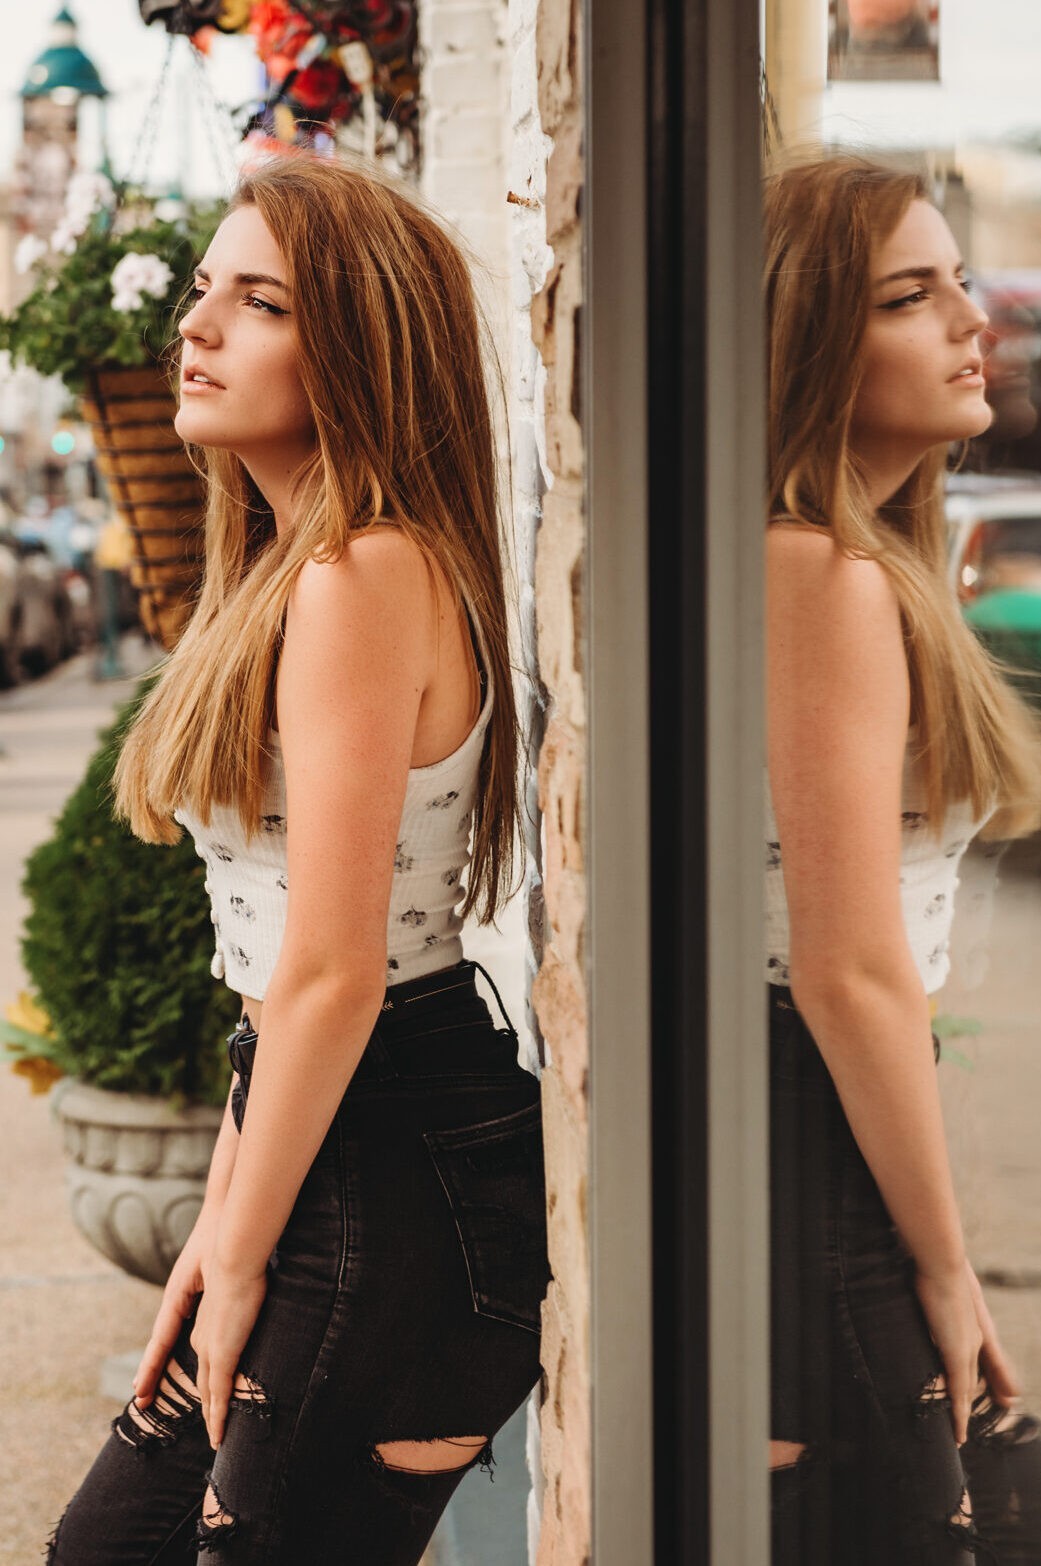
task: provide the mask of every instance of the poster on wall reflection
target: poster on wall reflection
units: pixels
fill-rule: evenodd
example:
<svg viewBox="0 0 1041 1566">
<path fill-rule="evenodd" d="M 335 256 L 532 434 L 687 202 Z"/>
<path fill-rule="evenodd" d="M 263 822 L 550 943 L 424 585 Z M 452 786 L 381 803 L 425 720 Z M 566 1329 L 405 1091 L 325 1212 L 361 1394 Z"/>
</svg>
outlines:
<svg viewBox="0 0 1041 1566">
<path fill-rule="evenodd" d="M 940 0 L 828 0 L 829 14 L 828 80 L 865 81 L 934 81 L 939 79 L 939 54 L 938 45 Z"/>
</svg>

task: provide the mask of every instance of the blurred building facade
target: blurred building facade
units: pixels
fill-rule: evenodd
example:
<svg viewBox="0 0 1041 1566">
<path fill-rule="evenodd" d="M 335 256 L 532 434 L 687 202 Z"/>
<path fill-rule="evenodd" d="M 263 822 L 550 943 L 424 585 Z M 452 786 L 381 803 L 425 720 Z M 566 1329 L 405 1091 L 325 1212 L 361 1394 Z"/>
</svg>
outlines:
<svg viewBox="0 0 1041 1566">
<path fill-rule="evenodd" d="M 77 167 L 81 107 L 87 99 L 103 103 L 108 93 L 95 64 L 80 47 L 74 15 L 62 6 L 46 31 L 42 48 L 29 65 L 21 88 L 22 134 L 8 182 L 0 186 L 0 313 L 10 312 L 32 284 L 28 274 L 17 271 L 15 261 L 18 244 L 27 237 L 47 238 L 53 231 L 62 212 L 68 180 Z M 0 377 L 0 494 L 17 509 L 33 495 L 43 495 L 52 504 L 66 498 L 66 474 L 73 475 L 73 489 L 84 492 L 90 481 L 84 465 L 90 454 L 82 431 L 75 454 L 59 460 L 49 440 L 70 399 L 61 385 L 20 369 Z"/>
</svg>

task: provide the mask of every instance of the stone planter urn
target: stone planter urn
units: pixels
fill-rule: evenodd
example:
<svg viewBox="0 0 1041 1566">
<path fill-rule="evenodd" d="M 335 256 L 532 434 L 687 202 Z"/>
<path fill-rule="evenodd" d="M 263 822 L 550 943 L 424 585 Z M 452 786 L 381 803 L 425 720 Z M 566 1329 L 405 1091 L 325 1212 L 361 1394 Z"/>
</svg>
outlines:
<svg viewBox="0 0 1041 1566">
<path fill-rule="evenodd" d="M 222 1118 L 222 1109 L 202 1105 L 176 1111 L 166 1099 L 103 1090 L 72 1078 L 56 1087 L 53 1113 L 61 1125 L 67 1161 L 66 1178 L 72 1216 L 77 1228 L 94 1247 L 128 1274 L 162 1286 L 191 1229 L 201 1206 L 209 1164 Z"/>
</svg>

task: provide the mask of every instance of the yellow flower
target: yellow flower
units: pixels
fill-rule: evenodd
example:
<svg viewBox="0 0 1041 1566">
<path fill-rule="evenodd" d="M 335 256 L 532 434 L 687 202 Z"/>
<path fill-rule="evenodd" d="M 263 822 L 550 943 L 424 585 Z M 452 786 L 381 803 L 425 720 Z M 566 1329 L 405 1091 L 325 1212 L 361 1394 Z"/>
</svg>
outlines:
<svg viewBox="0 0 1041 1566">
<path fill-rule="evenodd" d="M 28 1081 L 33 1094 L 42 1094 L 48 1092 L 55 1082 L 65 1074 L 51 1061 L 41 1057 L 23 1057 L 12 1063 L 12 1070 L 17 1074 L 24 1076 Z"/>
<path fill-rule="evenodd" d="M 53 1036 L 54 1032 L 49 1016 L 38 1002 L 27 991 L 20 991 L 16 1001 L 9 1004 L 5 1010 L 6 1020 L 25 1031 L 43 1036 Z"/>
</svg>

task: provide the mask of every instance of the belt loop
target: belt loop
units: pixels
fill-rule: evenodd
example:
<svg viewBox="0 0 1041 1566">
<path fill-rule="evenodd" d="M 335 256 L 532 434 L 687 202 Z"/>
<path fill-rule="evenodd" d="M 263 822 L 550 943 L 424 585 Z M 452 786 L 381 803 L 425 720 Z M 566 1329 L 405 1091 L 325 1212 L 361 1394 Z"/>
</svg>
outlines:
<svg viewBox="0 0 1041 1566">
<path fill-rule="evenodd" d="M 489 984 L 493 992 L 507 1030 L 513 1037 L 517 1037 L 517 1033 L 507 1013 L 497 986 L 489 973 L 480 962 L 470 959 L 472 967 L 481 972 Z"/>
</svg>

